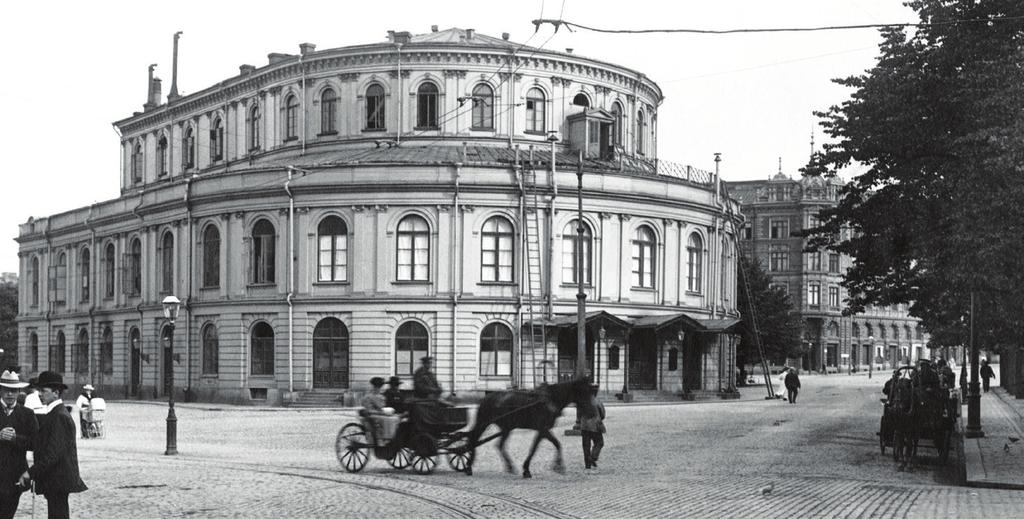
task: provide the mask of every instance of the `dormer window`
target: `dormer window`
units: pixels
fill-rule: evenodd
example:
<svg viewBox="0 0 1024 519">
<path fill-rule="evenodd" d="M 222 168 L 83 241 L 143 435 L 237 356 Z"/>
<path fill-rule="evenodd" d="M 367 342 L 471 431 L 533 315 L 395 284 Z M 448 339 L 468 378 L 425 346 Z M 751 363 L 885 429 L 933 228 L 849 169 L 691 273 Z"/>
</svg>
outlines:
<svg viewBox="0 0 1024 519">
<path fill-rule="evenodd" d="M 436 85 L 429 82 L 425 82 L 419 88 L 417 92 L 417 127 L 424 129 L 437 129 L 438 125 L 438 101 L 439 93 Z"/>
<path fill-rule="evenodd" d="M 609 160 L 613 158 L 612 135 L 614 123 L 614 115 L 602 109 L 590 109 L 584 108 L 583 111 L 567 117 L 570 141 L 575 149 L 582 150 L 587 158 Z"/>
</svg>

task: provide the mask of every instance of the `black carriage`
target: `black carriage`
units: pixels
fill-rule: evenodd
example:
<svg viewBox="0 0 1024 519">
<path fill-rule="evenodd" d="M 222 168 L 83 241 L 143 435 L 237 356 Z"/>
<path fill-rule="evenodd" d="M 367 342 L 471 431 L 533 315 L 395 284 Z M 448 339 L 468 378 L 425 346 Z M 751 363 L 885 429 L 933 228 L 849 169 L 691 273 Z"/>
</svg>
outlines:
<svg viewBox="0 0 1024 519">
<path fill-rule="evenodd" d="M 887 447 L 893 449 L 894 459 L 899 460 L 901 445 L 897 445 L 901 439 L 897 435 L 897 422 L 902 414 L 912 425 L 913 444 L 908 446 L 912 455 L 916 453 L 919 439 L 926 438 L 937 451 L 941 463 L 946 463 L 953 441 L 953 435 L 960 406 L 956 390 L 942 388 L 934 388 L 930 390 L 912 386 L 913 400 L 909 413 L 897 409 L 892 393 L 900 379 L 916 380 L 917 371 L 915 367 L 905 366 L 896 370 L 887 385 L 891 393 L 881 400 L 884 405 L 878 434 L 881 453 L 885 455 Z"/>
<path fill-rule="evenodd" d="M 445 456 L 450 466 L 457 471 L 465 470 L 470 455 L 465 433 L 460 430 L 467 426 L 468 407 L 451 406 L 435 400 L 415 400 L 408 403 L 409 412 L 398 415 L 385 416 L 377 415 L 371 418 L 381 424 L 376 428 L 367 417 L 362 417 L 359 422 L 351 422 L 342 427 L 337 436 L 335 448 L 338 460 L 347 472 L 359 472 L 366 466 L 371 450 L 378 459 L 388 460 L 394 468 L 401 469 L 411 466 L 418 474 L 431 474 L 437 466 L 437 456 Z"/>
</svg>

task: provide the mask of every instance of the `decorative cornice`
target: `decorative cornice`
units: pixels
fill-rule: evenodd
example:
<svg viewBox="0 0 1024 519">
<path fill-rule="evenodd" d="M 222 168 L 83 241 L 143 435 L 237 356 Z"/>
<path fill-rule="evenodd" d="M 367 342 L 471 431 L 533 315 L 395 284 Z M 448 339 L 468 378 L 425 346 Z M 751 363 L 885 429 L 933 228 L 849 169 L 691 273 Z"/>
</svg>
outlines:
<svg viewBox="0 0 1024 519">
<path fill-rule="evenodd" d="M 360 74 L 358 73 L 343 73 L 338 75 L 338 79 L 343 82 L 351 82 L 358 81 Z"/>
<path fill-rule="evenodd" d="M 401 71 L 401 76 L 404 80 L 411 76 L 411 72 L 407 69 Z M 395 70 L 388 71 L 388 76 L 392 79 L 396 79 L 398 76 L 398 72 L 399 71 Z"/>
<path fill-rule="evenodd" d="M 457 70 L 447 69 L 443 71 L 444 78 L 465 78 L 467 74 L 467 70 Z"/>
</svg>

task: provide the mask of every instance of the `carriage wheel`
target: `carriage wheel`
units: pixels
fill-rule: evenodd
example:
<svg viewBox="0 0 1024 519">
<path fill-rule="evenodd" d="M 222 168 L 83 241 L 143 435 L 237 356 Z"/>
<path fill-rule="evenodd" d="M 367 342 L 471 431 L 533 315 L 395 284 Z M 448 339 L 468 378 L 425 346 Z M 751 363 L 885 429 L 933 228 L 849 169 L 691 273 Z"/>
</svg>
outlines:
<svg viewBox="0 0 1024 519">
<path fill-rule="evenodd" d="M 948 461 L 952 441 L 951 436 L 952 436 L 951 431 L 946 430 L 936 438 L 936 442 L 939 452 L 940 462 L 944 464 Z"/>
<path fill-rule="evenodd" d="M 414 454 L 412 450 L 402 446 L 389 461 L 392 467 L 402 470 L 408 467 L 411 463 Z"/>
<path fill-rule="evenodd" d="M 905 442 L 903 435 L 894 433 L 893 436 L 893 457 L 894 461 L 900 461 L 901 455 L 905 455 L 903 451 L 906 447 Z"/>
<path fill-rule="evenodd" d="M 361 424 L 355 423 L 348 423 L 339 432 L 336 439 L 335 449 L 337 458 L 346 471 L 354 473 L 363 469 L 367 463 L 369 456 L 369 446 L 365 429 Z"/>
<path fill-rule="evenodd" d="M 437 464 L 435 456 L 421 456 L 415 453 L 412 457 L 411 462 L 413 469 L 419 474 L 424 475 L 431 474 L 434 470 Z"/>
<path fill-rule="evenodd" d="M 458 437 L 448 445 L 449 454 L 447 456 L 448 463 L 451 468 L 459 472 L 463 472 L 469 464 L 471 453 L 468 438 L 463 435 Z"/>
<path fill-rule="evenodd" d="M 877 434 L 879 438 L 879 442 L 881 454 L 885 456 L 886 446 L 886 439 L 887 427 L 886 418 L 883 414 L 883 417 L 881 418 L 879 431 Z"/>
</svg>

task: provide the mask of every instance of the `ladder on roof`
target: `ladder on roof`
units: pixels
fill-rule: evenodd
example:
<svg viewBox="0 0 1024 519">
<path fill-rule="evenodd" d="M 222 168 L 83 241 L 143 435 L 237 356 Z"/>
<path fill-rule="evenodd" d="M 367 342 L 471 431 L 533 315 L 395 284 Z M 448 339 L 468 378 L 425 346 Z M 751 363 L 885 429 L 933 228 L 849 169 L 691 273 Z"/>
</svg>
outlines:
<svg viewBox="0 0 1024 519">
<path fill-rule="evenodd" d="M 531 352 L 533 387 L 537 387 L 537 369 L 536 352 L 538 345 L 545 345 L 545 326 L 537 321 L 543 316 L 544 285 L 543 256 L 541 243 L 542 233 L 540 225 L 541 197 L 538 192 L 536 164 L 533 159 L 533 150 L 531 146 L 529 161 L 522 171 L 524 199 L 522 220 L 524 224 L 523 235 L 523 249 L 525 253 L 525 278 L 522 288 L 525 296 L 529 319 L 529 331 L 528 342 Z M 543 382 L 547 383 L 546 362 L 546 347 L 544 347 L 544 378 Z"/>
</svg>

